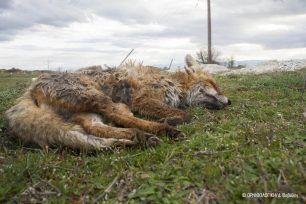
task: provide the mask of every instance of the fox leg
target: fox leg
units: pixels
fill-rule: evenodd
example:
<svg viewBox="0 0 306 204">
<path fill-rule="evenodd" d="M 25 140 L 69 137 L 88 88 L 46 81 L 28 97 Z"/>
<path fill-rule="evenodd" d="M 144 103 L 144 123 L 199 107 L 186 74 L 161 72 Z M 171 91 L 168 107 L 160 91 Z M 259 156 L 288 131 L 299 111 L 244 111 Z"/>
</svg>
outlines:
<svg viewBox="0 0 306 204">
<path fill-rule="evenodd" d="M 172 127 L 167 124 L 163 124 L 138 118 L 133 116 L 133 114 L 128 107 L 124 104 L 118 103 L 114 103 L 112 107 L 105 110 L 103 115 L 110 119 L 115 123 L 119 125 L 121 125 L 125 127 L 131 127 L 138 128 L 145 131 L 155 134 L 160 135 L 168 135 L 169 137 L 180 138 L 184 138 L 185 136 L 182 132 Z"/>
<path fill-rule="evenodd" d="M 142 98 L 133 102 L 132 107 L 133 111 L 136 111 L 143 115 L 145 115 L 160 119 L 160 122 L 163 122 L 170 125 L 175 126 L 182 123 L 187 122 L 191 121 L 190 120 L 188 113 L 179 109 L 172 107 L 160 101 L 155 99 L 150 99 Z"/>
<path fill-rule="evenodd" d="M 37 123 L 36 124 L 35 128 L 39 128 L 47 130 L 49 138 L 47 143 L 58 143 L 54 141 L 57 141 L 61 144 L 74 148 L 88 150 L 101 150 L 111 148 L 117 146 L 132 146 L 140 143 L 135 140 L 134 141 L 127 138 L 105 137 L 101 137 L 94 135 L 90 132 L 86 132 L 85 128 L 77 124 L 73 121 L 66 121 L 61 118 L 54 110 L 51 106 L 44 104 L 40 104 L 40 107 L 37 107 L 32 100 L 27 104 L 30 104 L 26 107 L 33 105 L 31 114 L 32 116 L 33 112 L 36 114 L 40 114 L 40 116 L 33 117 Z M 49 144 L 44 143 L 44 139 L 39 139 L 37 143 L 44 149 L 48 149 Z M 44 136 L 43 131 L 34 131 L 34 133 L 39 133 Z M 56 129 L 60 127 L 60 130 Z M 55 132 L 59 130 L 59 133 Z"/>
<path fill-rule="evenodd" d="M 137 128 L 150 133 L 161 135 L 165 134 L 171 137 L 178 138 L 186 137 L 182 132 L 168 125 L 141 119 L 133 116 L 130 110 L 119 103 L 114 103 L 110 98 L 94 87 L 90 86 L 82 86 L 82 84 L 78 84 L 79 87 L 75 88 L 76 87 L 69 84 L 66 85 L 64 80 L 62 84 L 56 84 L 59 82 L 52 81 L 52 84 L 46 83 L 33 88 L 31 93 L 33 98 L 38 105 L 42 103 L 48 104 L 54 107 L 61 108 L 68 110 L 72 112 L 88 112 L 101 114 L 101 115 L 117 124 L 127 128 Z"/>
<path fill-rule="evenodd" d="M 159 139 L 155 136 L 149 133 L 139 130 L 135 128 L 120 128 L 109 126 L 103 123 L 102 120 L 99 115 L 90 113 L 78 113 L 80 114 L 75 114 L 69 119 L 73 122 L 78 124 L 82 126 L 85 131 L 89 134 L 96 136 L 96 137 L 107 138 L 125 139 L 126 140 L 133 141 L 133 144 L 140 144 L 146 146 L 155 146 L 159 144 L 160 143 L 160 139 Z"/>
</svg>

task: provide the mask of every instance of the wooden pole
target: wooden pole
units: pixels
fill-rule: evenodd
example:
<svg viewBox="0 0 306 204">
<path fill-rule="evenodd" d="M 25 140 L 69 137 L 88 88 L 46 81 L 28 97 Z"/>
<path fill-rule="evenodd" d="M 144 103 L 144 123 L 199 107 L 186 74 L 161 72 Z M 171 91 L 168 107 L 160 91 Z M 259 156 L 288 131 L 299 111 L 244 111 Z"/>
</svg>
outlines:
<svg viewBox="0 0 306 204">
<path fill-rule="evenodd" d="M 208 29 L 208 64 L 212 64 L 212 54 L 211 45 L 212 47 L 211 43 L 212 45 L 211 38 L 211 11 L 210 0 L 207 0 L 207 13 L 208 17 L 207 15 L 208 23 L 207 21 Z"/>
</svg>

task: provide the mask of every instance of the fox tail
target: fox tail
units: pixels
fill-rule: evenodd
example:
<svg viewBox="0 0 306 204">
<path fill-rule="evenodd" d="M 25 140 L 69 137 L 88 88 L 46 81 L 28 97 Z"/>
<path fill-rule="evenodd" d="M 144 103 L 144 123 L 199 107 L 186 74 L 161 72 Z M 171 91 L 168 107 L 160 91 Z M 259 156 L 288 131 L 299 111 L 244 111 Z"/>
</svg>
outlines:
<svg viewBox="0 0 306 204">
<path fill-rule="evenodd" d="M 5 115 L 9 122 L 9 126 L 13 133 L 15 135 L 26 142 L 35 143 L 44 148 L 55 145 L 61 145 L 76 149 L 93 150 L 97 150 L 106 149 L 122 143 L 126 144 L 129 142 L 122 139 L 110 138 L 102 138 L 87 134 L 85 132 L 82 127 L 76 124 L 70 123 L 62 119 L 52 108 L 38 107 L 35 103 L 31 96 L 30 91 L 27 91 L 22 97 L 18 99 L 18 103 L 6 111 Z"/>
</svg>

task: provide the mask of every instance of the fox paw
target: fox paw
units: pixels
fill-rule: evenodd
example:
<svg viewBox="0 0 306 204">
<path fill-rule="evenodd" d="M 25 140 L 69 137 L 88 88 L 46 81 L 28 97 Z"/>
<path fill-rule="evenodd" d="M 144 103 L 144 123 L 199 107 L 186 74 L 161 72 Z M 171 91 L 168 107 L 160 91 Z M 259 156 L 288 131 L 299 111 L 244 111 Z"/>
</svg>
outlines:
<svg viewBox="0 0 306 204">
<path fill-rule="evenodd" d="M 135 136 L 134 141 L 144 146 L 145 146 L 153 147 L 158 145 L 163 141 L 160 139 L 156 136 L 152 134 L 139 130 L 137 130 L 136 137 Z"/>
<path fill-rule="evenodd" d="M 148 138 L 147 142 L 147 146 L 154 147 L 160 145 L 162 141 L 161 139 L 155 136 L 152 136 Z"/>
<path fill-rule="evenodd" d="M 179 140 L 186 139 L 186 135 L 181 131 L 169 126 L 166 130 L 166 135 L 170 137 L 176 139 L 174 140 Z"/>
</svg>

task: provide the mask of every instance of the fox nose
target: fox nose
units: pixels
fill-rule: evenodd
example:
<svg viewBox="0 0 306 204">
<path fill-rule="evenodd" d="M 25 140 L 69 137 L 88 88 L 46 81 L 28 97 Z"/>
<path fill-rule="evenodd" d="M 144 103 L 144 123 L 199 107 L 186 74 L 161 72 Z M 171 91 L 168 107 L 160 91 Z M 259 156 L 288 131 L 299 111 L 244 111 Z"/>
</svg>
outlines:
<svg viewBox="0 0 306 204">
<path fill-rule="evenodd" d="M 231 103 L 231 100 L 228 99 L 228 101 L 227 105 L 231 105 L 232 101 Z"/>
</svg>

